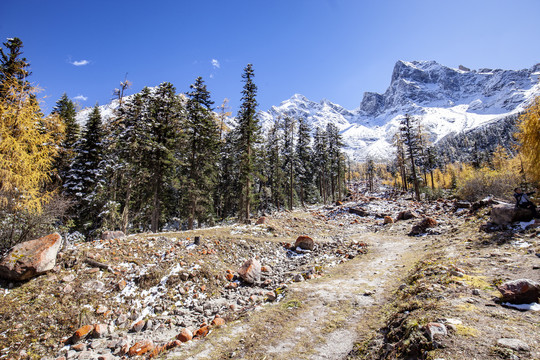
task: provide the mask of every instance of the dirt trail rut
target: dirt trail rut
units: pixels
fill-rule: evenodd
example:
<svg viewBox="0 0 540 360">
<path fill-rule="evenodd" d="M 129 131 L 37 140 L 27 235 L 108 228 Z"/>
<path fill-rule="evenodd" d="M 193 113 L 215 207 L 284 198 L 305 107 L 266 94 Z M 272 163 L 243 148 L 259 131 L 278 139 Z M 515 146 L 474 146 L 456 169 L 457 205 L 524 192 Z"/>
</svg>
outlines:
<svg viewBox="0 0 540 360">
<path fill-rule="evenodd" d="M 369 336 L 377 316 L 413 263 L 421 258 L 424 241 L 406 236 L 395 236 L 371 233 L 353 236 L 352 239 L 367 243 L 370 249 L 367 254 L 332 268 L 322 278 L 292 285 L 287 296 L 279 303 L 266 306 L 252 313 L 245 319 L 231 323 L 225 329 L 220 329 L 203 341 L 194 343 L 168 355 L 167 359 L 229 359 L 344 359 L 357 343 Z"/>
</svg>

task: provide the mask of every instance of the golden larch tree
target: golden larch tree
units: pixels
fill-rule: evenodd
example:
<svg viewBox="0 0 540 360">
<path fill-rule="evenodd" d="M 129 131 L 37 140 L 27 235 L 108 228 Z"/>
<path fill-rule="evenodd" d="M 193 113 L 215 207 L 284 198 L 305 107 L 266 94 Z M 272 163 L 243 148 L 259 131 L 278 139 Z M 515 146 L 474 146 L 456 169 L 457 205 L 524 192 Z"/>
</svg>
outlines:
<svg viewBox="0 0 540 360">
<path fill-rule="evenodd" d="M 42 210 L 42 206 L 50 199 L 51 193 L 44 190 L 44 186 L 50 179 L 53 161 L 64 132 L 63 125 L 57 115 L 44 117 L 34 94 L 36 89 L 27 89 L 14 79 L 5 79 L 3 85 L 5 92 L 0 98 L 0 208 L 4 214 L 22 211 L 33 213 L 38 213 Z"/>
<path fill-rule="evenodd" d="M 518 126 L 519 130 L 517 134 L 517 137 L 520 142 L 520 151 L 524 158 L 525 158 L 528 171 L 535 181 L 540 182 L 540 96 L 538 96 L 520 117 Z"/>
</svg>

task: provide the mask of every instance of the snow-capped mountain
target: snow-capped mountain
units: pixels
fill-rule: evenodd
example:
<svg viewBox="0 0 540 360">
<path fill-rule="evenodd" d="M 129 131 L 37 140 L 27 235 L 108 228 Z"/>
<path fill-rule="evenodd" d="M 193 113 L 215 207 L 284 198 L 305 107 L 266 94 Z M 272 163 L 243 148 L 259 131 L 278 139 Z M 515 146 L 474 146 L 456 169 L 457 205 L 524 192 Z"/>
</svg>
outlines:
<svg viewBox="0 0 540 360">
<path fill-rule="evenodd" d="M 435 143 L 447 135 L 473 129 L 521 111 L 536 96 L 540 95 L 540 63 L 529 69 L 517 70 L 486 69 L 472 70 L 461 66 L 457 69 L 450 68 L 433 61 L 398 61 L 394 67 L 390 85 L 384 94 L 366 92 L 358 109 L 348 110 L 327 100 L 314 102 L 298 94 L 265 112 L 259 113 L 263 129 L 268 129 L 277 116 L 290 116 L 296 118 L 304 118 L 314 127 L 326 127 L 327 122 L 333 122 L 340 130 L 346 145 L 346 151 L 357 160 L 371 159 L 382 160 L 390 158 L 394 151 L 391 145 L 392 138 L 399 126 L 399 121 L 406 113 L 419 117 L 424 128 L 430 135 L 431 141 Z"/>
</svg>

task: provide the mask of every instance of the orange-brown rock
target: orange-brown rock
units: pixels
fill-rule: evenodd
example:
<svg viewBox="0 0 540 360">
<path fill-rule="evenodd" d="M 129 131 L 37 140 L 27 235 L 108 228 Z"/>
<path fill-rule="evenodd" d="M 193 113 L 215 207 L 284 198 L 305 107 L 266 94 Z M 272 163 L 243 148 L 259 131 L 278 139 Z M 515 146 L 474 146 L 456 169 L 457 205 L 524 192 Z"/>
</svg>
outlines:
<svg viewBox="0 0 540 360">
<path fill-rule="evenodd" d="M 263 216 L 261 217 L 257 220 L 256 225 L 260 225 L 268 223 L 267 222 L 267 218 Z"/>
<path fill-rule="evenodd" d="M 232 281 L 234 278 L 234 274 L 230 273 L 228 273 L 226 274 L 226 278 L 228 281 Z"/>
<path fill-rule="evenodd" d="M 314 241 L 311 237 L 304 235 L 300 235 L 296 240 L 294 246 L 295 248 L 298 247 L 305 250 L 313 250 L 314 248 Z"/>
<path fill-rule="evenodd" d="M 73 335 L 70 341 L 74 344 L 88 336 L 92 331 L 93 331 L 94 327 L 93 325 L 85 325 L 78 329 Z"/>
<path fill-rule="evenodd" d="M 217 315 L 216 316 L 213 320 L 211 324 L 216 327 L 220 327 L 224 325 L 225 325 L 225 320 Z"/>
<path fill-rule="evenodd" d="M 103 324 L 96 324 L 94 327 L 92 334 L 93 337 L 98 338 L 104 337 L 108 332 L 107 325 Z"/>
<path fill-rule="evenodd" d="M 204 325 L 195 332 L 194 337 L 204 337 L 208 335 L 209 331 L 209 329 L 207 325 Z"/>
<path fill-rule="evenodd" d="M 261 270 L 262 272 L 269 273 L 272 271 L 271 267 L 267 265 L 263 266 L 262 265 Z"/>
<path fill-rule="evenodd" d="M 153 351 L 155 347 L 152 341 L 147 339 L 135 343 L 128 351 L 128 356 L 142 355 Z"/>
<path fill-rule="evenodd" d="M 187 328 L 184 328 L 176 337 L 176 339 L 182 342 L 186 342 L 190 341 L 193 337 L 193 335 L 191 331 Z"/>
<path fill-rule="evenodd" d="M 77 351 L 77 352 L 81 352 L 86 350 L 86 344 L 82 343 L 80 343 L 71 346 L 71 349 Z"/>
<path fill-rule="evenodd" d="M 123 280 L 120 280 L 117 284 L 117 289 L 120 291 L 122 291 L 127 285 L 126 281 L 122 279 Z"/>
<path fill-rule="evenodd" d="M 62 239 L 58 232 L 41 238 L 21 243 L 12 248 L 4 258 L 0 262 L 0 278 L 16 281 L 23 281 L 44 273 L 54 268 L 56 261 L 56 257 L 62 244 Z"/>
<path fill-rule="evenodd" d="M 132 325 L 131 330 L 133 332 L 141 332 L 145 325 L 145 321 L 144 320 L 140 320 Z"/>
<path fill-rule="evenodd" d="M 255 258 L 251 258 L 244 263 L 238 272 L 241 278 L 246 282 L 251 284 L 260 279 L 261 271 L 261 265 L 259 261 Z"/>
<path fill-rule="evenodd" d="M 383 222 L 383 224 L 390 224 L 394 223 L 393 219 L 389 216 L 385 216 Z"/>
<path fill-rule="evenodd" d="M 165 346 L 165 350 L 169 350 L 173 348 L 181 346 L 182 342 L 181 340 L 172 340 L 174 341 L 169 341 Z"/>
</svg>

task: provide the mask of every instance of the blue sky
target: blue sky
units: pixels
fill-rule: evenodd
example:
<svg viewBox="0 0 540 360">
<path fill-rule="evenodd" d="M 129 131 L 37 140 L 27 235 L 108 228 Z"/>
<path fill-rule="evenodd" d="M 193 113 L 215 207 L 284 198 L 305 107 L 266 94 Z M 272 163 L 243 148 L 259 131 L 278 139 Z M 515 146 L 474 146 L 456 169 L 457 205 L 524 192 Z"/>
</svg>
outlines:
<svg viewBox="0 0 540 360">
<path fill-rule="evenodd" d="M 246 63 L 253 63 L 260 107 L 264 111 L 299 92 L 315 102 L 325 98 L 349 109 L 358 107 L 365 91 L 384 92 L 389 84 L 393 67 L 397 60 L 434 60 L 454 68 L 461 64 L 474 69 L 485 67 L 511 69 L 529 68 L 540 61 L 539 27 L 540 0 L 470 0 L 462 1 L 412 0 L 387 0 L 373 1 L 351 0 L 212 0 L 171 1 L 75 0 L 66 1 L 44 0 L 0 0 L 0 38 L 20 37 L 24 44 L 24 54 L 31 64 L 32 75 L 30 80 L 45 90 L 40 94 L 45 97 L 44 110 L 48 112 L 64 91 L 72 98 L 79 96 L 81 107 L 109 103 L 114 88 L 123 80 L 126 73 L 133 86 L 128 93 L 166 81 L 173 83 L 179 92 L 186 92 L 197 76 L 203 77 L 217 106 L 227 97 L 234 112 L 238 108 L 242 89 L 241 75 Z"/>
</svg>

